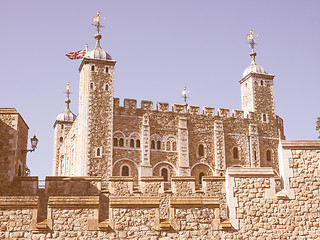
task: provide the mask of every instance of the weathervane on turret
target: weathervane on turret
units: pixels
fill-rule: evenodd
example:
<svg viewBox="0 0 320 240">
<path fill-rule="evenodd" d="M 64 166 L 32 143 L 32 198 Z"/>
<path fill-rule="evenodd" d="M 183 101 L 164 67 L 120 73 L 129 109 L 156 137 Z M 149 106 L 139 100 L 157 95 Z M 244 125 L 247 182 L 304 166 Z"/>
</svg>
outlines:
<svg viewBox="0 0 320 240">
<path fill-rule="evenodd" d="M 106 19 L 105 17 L 101 17 L 101 14 L 99 10 L 97 13 L 97 16 L 93 17 L 93 22 L 94 22 L 96 23 L 92 24 L 93 26 L 97 27 L 97 34 L 100 34 L 100 28 L 104 27 L 101 23 L 100 24 L 101 20 L 105 20 Z"/>
<path fill-rule="evenodd" d="M 71 92 L 70 91 L 70 82 L 68 82 L 66 88 L 66 92 L 65 92 L 67 96 L 67 98 L 65 102 L 67 105 L 67 109 L 69 109 L 69 105 L 71 101 L 69 97 L 70 97 Z"/>
<path fill-rule="evenodd" d="M 191 91 L 187 91 L 187 89 L 185 86 L 184 88 L 181 92 L 181 96 L 182 95 L 181 97 L 184 99 L 184 105 L 187 106 L 188 106 L 187 102 L 187 98 L 190 98 L 186 95 Z"/>
<path fill-rule="evenodd" d="M 259 37 L 259 35 L 254 35 L 254 31 L 252 30 L 251 29 L 250 34 L 247 34 L 247 40 L 249 40 L 248 42 L 252 50 L 250 54 L 251 58 L 252 56 L 252 61 L 254 64 L 255 60 L 255 56 L 257 55 L 255 51 L 254 50 L 254 49 L 257 44 L 257 42 L 255 40 L 256 37 Z"/>
</svg>

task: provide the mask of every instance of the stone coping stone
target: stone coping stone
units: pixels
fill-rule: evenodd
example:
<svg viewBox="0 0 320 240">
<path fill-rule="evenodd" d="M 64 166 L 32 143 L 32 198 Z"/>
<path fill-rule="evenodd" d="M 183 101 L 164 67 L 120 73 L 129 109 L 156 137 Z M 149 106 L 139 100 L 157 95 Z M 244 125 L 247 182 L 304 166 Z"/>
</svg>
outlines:
<svg viewBox="0 0 320 240">
<path fill-rule="evenodd" d="M 274 169 L 271 167 L 260 167 L 256 168 L 240 167 L 229 167 L 227 170 L 227 175 L 229 175 L 233 177 L 246 177 L 250 176 L 257 177 L 273 177 L 275 176 Z"/>
<path fill-rule="evenodd" d="M 47 176 L 45 180 L 46 182 L 49 181 L 101 181 L 101 178 L 99 177 L 75 177 L 59 176 Z"/>
<path fill-rule="evenodd" d="M 208 197 L 196 196 L 198 197 L 189 197 L 185 196 L 183 197 L 171 197 L 169 198 L 171 207 L 172 206 L 181 206 L 185 205 L 202 206 L 209 206 L 207 205 L 215 206 L 219 206 L 219 202 L 218 198 Z"/>
<path fill-rule="evenodd" d="M 203 176 L 202 179 L 204 181 L 225 181 L 225 177 L 217 176 Z"/>
<path fill-rule="evenodd" d="M 99 196 L 49 196 L 48 202 L 48 206 L 53 207 L 98 207 L 99 205 Z"/>
<path fill-rule="evenodd" d="M 283 148 L 296 149 L 301 149 L 305 150 L 312 149 L 319 149 L 320 151 L 320 140 L 283 140 L 282 139 L 281 144 Z"/>
<path fill-rule="evenodd" d="M 174 176 L 170 178 L 172 179 L 170 180 L 175 181 L 195 181 L 195 177 L 191 176 Z"/>
<path fill-rule="evenodd" d="M 117 176 L 110 176 L 108 179 L 108 180 L 113 182 L 116 181 L 131 182 L 133 182 L 133 177 L 129 177 Z"/>
<path fill-rule="evenodd" d="M 4 197 L 0 197 L 0 208 L 37 208 L 38 204 L 39 198 L 38 196 L 6 196 Z"/>
<path fill-rule="evenodd" d="M 13 180 L 14 181 L 38 181 L 38 176 L 15 176 Z"/>
<path fill-rule="evenodd" d="M 141 181 L 146 182 L 155 182 L 164 181 L 164 177 L 154 176 L 150 176 L 146 177 L 141 177 Z"/>
<path fill-rule="evenodd" d="M 115 208 L 116 207 L 159 207 L 160 202 L 160 198 L 151 196 L 149 197 L 136 197 L 130 196 L 132 197 L 111 197 L 109 198 L 109 202 L 110 206 Z"/>
</svg>

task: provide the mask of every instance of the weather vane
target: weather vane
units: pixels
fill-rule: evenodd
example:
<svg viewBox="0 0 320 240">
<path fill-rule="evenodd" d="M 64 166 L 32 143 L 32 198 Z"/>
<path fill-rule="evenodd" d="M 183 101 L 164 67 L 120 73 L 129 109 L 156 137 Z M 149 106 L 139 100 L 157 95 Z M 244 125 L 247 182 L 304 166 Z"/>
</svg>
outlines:
<svg viewBox="0 0 320 240">
<path fill-rule="evenodd" d="M 105 20 L 106 19 L 105 17 L 101 17 L 101 14 L 99 10 L 97 13 L 97 16 L 93 17 L 93 22 L 94 22 L 96 23 L 92 24 L 93 26 L 97 27 L 97 32 L 99 35 L 100 28 L 104 27 L 104 26 L 100 24 L 101 20 Z"/>
<path fill-rule="evenodd" d="M 185 86 L 184 88 L 181 92 L 181 94 L 182 96 L 180 97 L 184 98 L 184 103 L 187 107 L 188 104 L 187 103 L 187 98 L 190 98 L 186 95 L 191 91 L 187 91 L 187 89 Z"/>
<path fill-rule="evenodd" d="M 255 40 L 256 37 L 259 37 L 259 35 L 254 35 L 254 31 L 252 30 L 251 29 L 250 34 L 247 34 L 247 40 L 249 40 L 248 42 L 251 47 L 253 53 L 254 52 L 254 48 L 256 44 L 257 46 L 257 42 Z"/>
<path fill-rule="evenodd" d="M 66 88 L 66 92 L 65 92 L 67 96 L 67 101 L 69 101 L 69 97 L 71 93 L 70 90 L 70 82 L 68 82 Z"/>
</svg>

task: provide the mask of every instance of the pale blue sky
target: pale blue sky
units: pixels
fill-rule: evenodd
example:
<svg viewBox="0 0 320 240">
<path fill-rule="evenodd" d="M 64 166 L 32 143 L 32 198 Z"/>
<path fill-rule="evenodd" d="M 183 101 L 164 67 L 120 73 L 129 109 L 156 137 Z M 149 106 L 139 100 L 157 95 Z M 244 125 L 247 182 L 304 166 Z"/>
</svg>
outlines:
<svg viewBox="0 0 320 240">
<path fill-rule="evenodd" d="M 30 127 L 29 136 L 36 134 L 40 140 L 38 148 L 35 153 L 28 153 L 27 165 L 31 168 L 32 175 L 39 175 L 41 179 L 46 175 L 51 175 L 53 144 L 53 124 L 56 117 L 65 107 L 63 91 L 67 82 L 71 82 L 72 99 L 71 108 L 74 113 L 78 114 L 79 60 L 72 61 L 63 56 L 68 52 L 82 49 L 88 42 L 90 50 L 93 46 L 95 29 L 91 25 L 92 18 L 99 9 L 106 18 L 102 32 L 101 46 L 117 61 L 115 79 L 115 97 L 123 98 L 134 98 L 138 100 L 147 100 L 169 102 L 170 106 L 174 103 L 183 103 L 179 93 L 185 85 L 190 91 L 189 104 L 219 108 L 241 109 L 241 105 L 239 81 L 245 68 L 250 64 L 250 50 L 246 42 L 246 35 L 252 27 L 259 36 L 256 61 L 269 73 L 276 75 L 274 82 L 275 90 L 276 113 L 284 119 L 286 139 L 316 139 L 315 122 L 320 113 L 319 101 L 320 39 L 320 1 L 275 1 L 239 0 L 235 1 L 193 0 L 164 0 L 154 1 L 150 0 L 56 1 L 11 1 L 1 1 L 0 20 L 2 56 L 0 60 L 1 79 L 0 96 L 0 107 L 15 107 Z"/>
</svg>

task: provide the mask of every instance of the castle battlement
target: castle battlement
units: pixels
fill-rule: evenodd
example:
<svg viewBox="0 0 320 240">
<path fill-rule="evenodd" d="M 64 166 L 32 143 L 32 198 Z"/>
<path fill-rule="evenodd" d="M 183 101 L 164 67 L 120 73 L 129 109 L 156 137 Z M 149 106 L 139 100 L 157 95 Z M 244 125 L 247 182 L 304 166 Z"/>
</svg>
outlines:
<svg viewBox="0 0 320 240">
<path fill-rule="evenodd" d="M 187 113 L 193 115 L 204 115 L 213 117 L 216 116 L 223 118 L 228 118 L 251 119 L 255 119 L 256 115 L 254 112 L 249 112 L 245 114 L 244 110 L 233 109 L 230 115 L 230 109 L 226 108 L 218 108 L 215 114 L 215 108 L 213 107 L 204 106 L 202 109 L 202 112 L 200 112 L 200 107 L 195 105 L 190 105 L 180 104 L 175 104 L 177 103 L 172 104 L 172 111 L 169 110 L 169 103 L 161 102 L 157 102 L 155 109 L 153 101 L 142 100 L 141 103 L 140 108 L 138 107 L 136 99 L 124 99 L 123 104 L 124 105 L 120 105 L 120 98 L 114 98 L 114 105 L 115 111 L 121 114 L 128 114 L 129 109 L 129 115 L 142 110 L 146 112 L 150 111 L 155 112 L 165 112 L 181 114 Z"/>
</svg>

